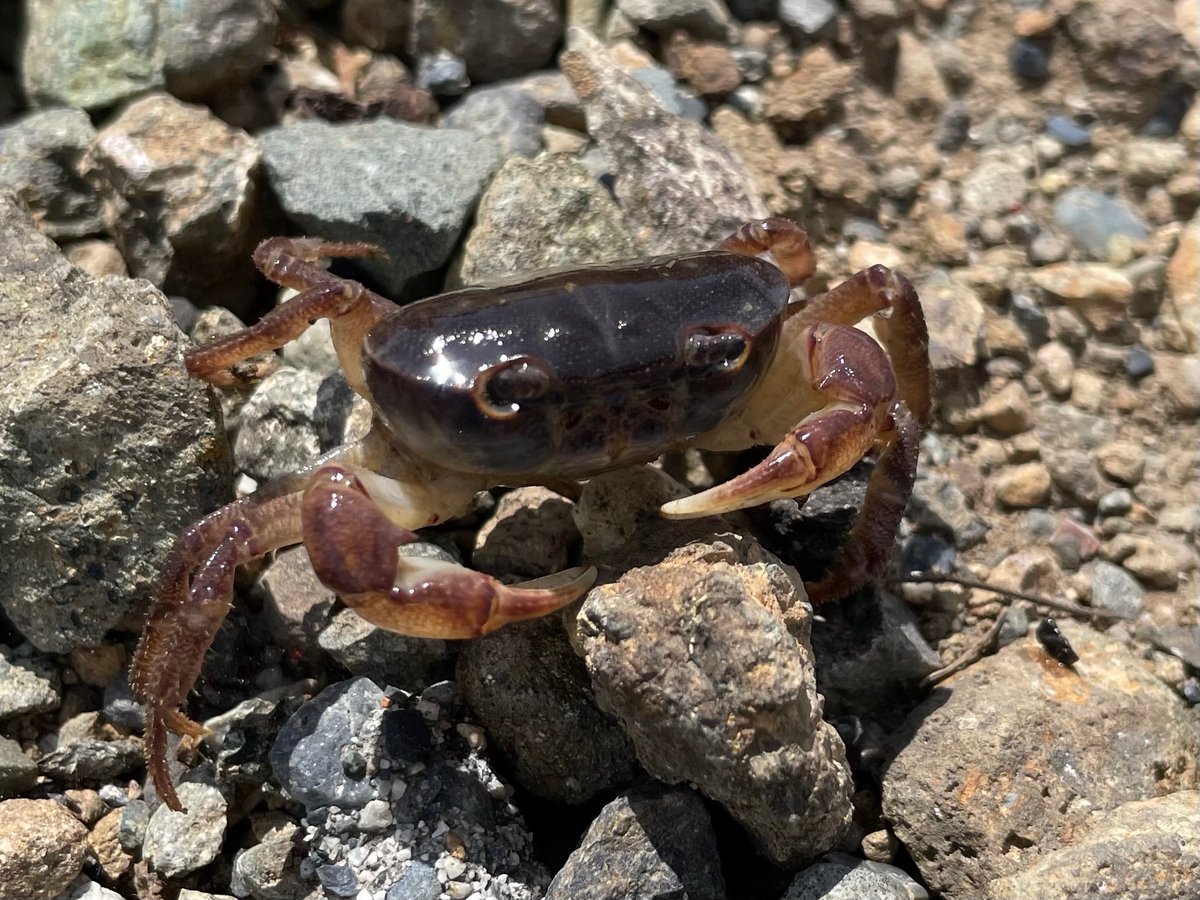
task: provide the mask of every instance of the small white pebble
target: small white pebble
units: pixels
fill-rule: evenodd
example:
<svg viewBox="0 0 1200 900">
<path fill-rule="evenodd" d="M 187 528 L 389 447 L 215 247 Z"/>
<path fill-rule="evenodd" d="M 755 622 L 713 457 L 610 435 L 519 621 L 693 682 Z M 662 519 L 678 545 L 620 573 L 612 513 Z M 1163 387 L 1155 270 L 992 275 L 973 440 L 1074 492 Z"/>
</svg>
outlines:
<svg viewBox="0 0 1200 900">
<path fill-rule="evenodd" d="M 374 799 L 367 802 L 359 813 L 359 827 L 366 832 L 373 833 L 382 831 L 392 824 L 393 818 L 389 803 L 381 799 Z"/>
<path fill-rule="evenodd" d="M 469 884 L 458 882 L 451 882 L 447 887 L 446 892 L 451 900 L 465 900 L 472 893 L 472 889 Z"/>
<path fill-rule="evenodd" d="M 451 880 L 456 880 L 460 878 L 467 869 L 466 863 L 453 856 L 443 857 L 443 869 Z"/>
<path fill-rule="evenodd" d="M 255 492 L 258 487 L 258 483 L 254 478 L 242 472 L 238 477 L 235 483 L 235 495 L 240 498 L 247 496 Z"/>
</svg>

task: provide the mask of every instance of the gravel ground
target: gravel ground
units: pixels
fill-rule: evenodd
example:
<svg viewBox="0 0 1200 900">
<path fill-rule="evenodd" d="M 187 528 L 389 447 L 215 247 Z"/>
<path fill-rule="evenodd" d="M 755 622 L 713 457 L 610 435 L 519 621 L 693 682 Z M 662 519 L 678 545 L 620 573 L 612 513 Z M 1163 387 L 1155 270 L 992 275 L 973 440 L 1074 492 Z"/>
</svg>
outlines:
<svg viewBox="0 0 1200 900">
<path fill-rule="evenodd" d="M 0 0 L 0 87 L 0 881 L 0 900 L 437 900 L 623 898 L 1174 898 L 1200 895 L 1198 829 L 1200 410 L 1199 24 L 1194 0 L 567 0 L 192 0 L 170 4 Z M 257 241 L 278 233 L 380 243 L 388 256 L 343 269 L 401 302 L 548 268 L 710 248 L 749 217 L 786 216 L 809 230 L 819 265 L 800 296 L 815 294 L 876 263 L 902 269 L 916 283 L 929 325 L 935 406 L 893 571 L 954 576 L 958 582 L 895 579 L 813 613 L 801 582 L 821 575 L 863 497 L 870 461 L 798 504 L 784 500 L 729 517 L 667 523 L 656 507 L 756 462 L 754 454 L 672 454 L 653 467 L 611 472 L 582 484 L 492 491 L 466 517 L 426 531 L 412 550 L 516 581 L 595 563 L 601 578 L 580 604 L 473 642 L 427 641 L 381 632 L 339 605 L 298 548 L 240 570 L 235 608 L 216 639 L 188 709 L 213 735 L 170 762 L 188 813 L 169 811 L 144 777 L 141 715 L 126 672 L 156 578 L 173 537 L 196 518 L 364 432 L 371 413 L 342 377 L 323 325 L 262 362 L 265 378 L 248 390 L 214 390 L 187 378 L 181 359 L 191 343 L 235 330 L 284 300 L 249 261 Z M 1079 660 L 1063 666 L 1037 638 L 1049 614 Z M 1047 600 L 1003 598 L 977 582 Z"/>
</svg>

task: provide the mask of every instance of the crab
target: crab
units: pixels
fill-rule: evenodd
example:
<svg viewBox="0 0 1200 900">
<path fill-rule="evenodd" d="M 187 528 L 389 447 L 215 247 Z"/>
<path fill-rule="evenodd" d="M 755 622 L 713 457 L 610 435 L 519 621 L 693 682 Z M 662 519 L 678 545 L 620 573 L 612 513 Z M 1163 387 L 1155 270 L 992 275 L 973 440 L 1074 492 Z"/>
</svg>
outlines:
<svg viewBox="0 0 1200 900">
<path fill-rule="evenodd" d="M 256 248 L 254 262 L 269 280 L 300 292 L 252 326 L 192 350 L 184 360 L 190 374 L 216 385 L 238 385 L 261 374 L 250 358 L 285 345 L 321 317 L 328 319 L 339 363 L 350 386 L 370 403 L 374 421 L 366 437 L 200 519 L 179 537 L 170 553 L 132 665 L 131 684 L 146 708 L 145 751 L 148 772 L 166 805 L 181 809 L 166 763 L 168 731 L 198 738 L 204 730 L 182 711 L 208 648 L 231 606 L 236 567 L 286 545 L 304 543 L 318 578 L 361 616 L 382 628 L 416 637 L 469 638 L 557 610 L 583 596 L 597 577 L 595 568 L 575 568 L 516 586 L 445 561 L 403 555 L 419 529 L 461 515 L 479 492 L 496 487 L 578 480 L 686 447 L 725 451 L 772 444 L 764 461 L 726 482 L 660 507 L 669 519 L 715 515 L 783 498 L 801 500 L 872 452 L 877 458 L 860 512 L 829 575 L 805 586 L 812 603 L 836 599 L 881 576 L 914 482 L 919 439 L 930 410 L 927 329 L 916 292 L 905 276 L 877 265 L 806 301 L 792 301 L 792 291 L 812 276 L 816 264 L 806 233 L 790 221 L 774 218 L 745 223 L 716 250 L 549 272 L 523 282 L 459 290 L 401 307 L 319 265 L 324 258 L 373 256 L 373 245 L 272 237 Z M 871 315 L 881 344 L 853 325 Z"/>
</svg>

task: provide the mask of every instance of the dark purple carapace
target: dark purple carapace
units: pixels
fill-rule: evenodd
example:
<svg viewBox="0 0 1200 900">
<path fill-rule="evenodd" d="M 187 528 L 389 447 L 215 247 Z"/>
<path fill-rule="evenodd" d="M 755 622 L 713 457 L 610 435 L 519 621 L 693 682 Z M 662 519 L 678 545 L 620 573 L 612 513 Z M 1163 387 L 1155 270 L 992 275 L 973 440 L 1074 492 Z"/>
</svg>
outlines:
<svg viewBox="0 0 1200 900">
<path fill-rule="evenodd" d="M 371 395 L 390 432 L 410 451 L 454 470 L 522 476 L 574 476 L 655 457 L 679 441 L 712 428 L 743 400 L 772 360 L 778 339 L 780 317 L 791 291 L 778 267 L 757 258 L 724 251 L 708 251 L 673 258 L 555 272 L 511 286 L 466 289 L 403 307 L 376 325 L 364 343 L 364 364 Z"/>
</svg>

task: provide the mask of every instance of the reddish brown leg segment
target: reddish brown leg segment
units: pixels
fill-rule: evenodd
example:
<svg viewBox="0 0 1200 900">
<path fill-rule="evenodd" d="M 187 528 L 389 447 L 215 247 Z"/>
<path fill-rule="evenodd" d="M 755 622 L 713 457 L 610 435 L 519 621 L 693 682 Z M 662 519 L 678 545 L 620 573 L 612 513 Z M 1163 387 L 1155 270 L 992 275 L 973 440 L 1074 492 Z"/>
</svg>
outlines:
<svg viewBox="0 0 1200 900">
<path fill-rule="evenodd" d="M 902 402 L 893 409 L 890 433 L 880 436 L 888 445 L 877 461 L 869 481 L 863 505 L 839 554 L 826 577 L 817 582 L 805 585 L 809 598 L 814 605 L 844 597 L 871 581 L 877 581 L 885 575 L 896 533 L 914 485 L 921 431 L 921 426 Z"/>
<path fill-rule="evenodd" d="M 808 381 L 826 400 L 825 406 L 796 425 L 761 463 L 731 480 L 696 495 L 665 504 L 661 511 L 669 517 L 689 517 L 716 514 L 757 505 L 771 500 L 804 495 L 846 471 L 875 446 L 888 421 L 895 399 L 895 382 L 889 365 L 878 345 L 866 334 L 846 326 L 823 324 L 808 330 Z"/>
<path fill-rule="evenodd" d="M 255 263 L 270 280 L 301 292 L 243 331 L 215 340 L 188 353 L 186 363 L 189 373 L 217 385 L 227 386 L 239 384 L 257 377 L 256 369 L 237 365 L 257 354 L 279 348 L 298 337 L 319 318 L 332 319 L 339 356 L 351 385 L 357 389 L 362 385 L 358 355 L 362 339 L 372 325 L 394 308 L 389 302 L 367 290 L 357 282 L 336 277 L 314 263 L 322 257 L 375 255 L 379 250 L 371 245 L 326 242 L 314 239 L 271 238 L 259 245 L 254 254 Z"/>
<path fill-rule="evenodd" d="M 721 249 L 755 257 L 765 252 L 771 253 L 779 269 L 784 272 L 793 287 L 803 284 L 815 272 L 815 262 L 807 234 L 791 221 L 780 218 L 770 218 L 745 223 L 732 235 L 721 244 Z"/>
<path fill-rule="evenodd" d="M 577 599 L 592 585 L 596 574 L 594 569 L 575 569 L 520 586 L 507 586 L 486 575 L 442 560 L 402 556 L 401 547 L 417 538 L 415 533 L 394 524 L 369 494 L 362 480 L 346 467 L 330 465 L 317 472 L 304 496 L 302 517 L 305 544 L 318 577 L 362 617 L 387 630 L 414 636 L 456 639 L 480 636 L 511 622 L 543 616 Z"/>
<path fill-rule="evenodd" d="M 145 754 L 149 774 L 165 803 L 174 811 L 183 808 L 168 776 L 166 756 L 168 730 L 198 736 L 202 729 L 180 712 L 200 673 L 204 656 L 231 605 L 235 567 L 279 547 L 298 542 L 300 535 L 300 492 L 259 498 L 256 494 L 230 504 L 199 521 L 180 536 L 173 547 L 131 667 L 131 682 L 135 695 L 146 705 Z"/>
<path fill-rule="evenodd" d="M 839 598 L 882 574 L 915 477 L 920 425 L 903 400 L 896 400 L 897 386 L 891 367 L 877 344 L 863 333 L 847 326 L 824 323 L 808 329 L 808 367 L 810 384 L 827 399 L 827 405 L 795 426 L 760 464 L 741 475 L 700 494 L 665 504 L 661 512 L 670 517 L 688 517 L 720 513 L 786 497 L 801 497 L 844 472 L 875 447 L 884 450 L 869 483 L 866 500 L 831 576 L 811 586 L 810 597 L 814 603 Z"/>
</svg>

